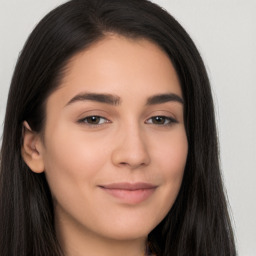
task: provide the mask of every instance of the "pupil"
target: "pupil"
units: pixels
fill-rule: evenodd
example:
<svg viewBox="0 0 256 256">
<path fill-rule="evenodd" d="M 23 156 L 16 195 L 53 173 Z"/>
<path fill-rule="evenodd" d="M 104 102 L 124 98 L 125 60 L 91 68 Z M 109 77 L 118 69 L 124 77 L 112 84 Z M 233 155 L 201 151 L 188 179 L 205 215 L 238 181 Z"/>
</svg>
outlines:
<svg viewBox="0 0 256 256">
<path fill-rule="evenodd" d="M 93 117 L 90 117 L 89 122 L 93 123 L 96 124 L 94 123 L 99 123 L 99 117 L 95 116 L 91 116 Z"/>
<path fill-rule="evenodd" d="M 155 117 L 155 123 L 159 124 L 163 124 L 165 120 L 164 117 Z"/>
</svg>

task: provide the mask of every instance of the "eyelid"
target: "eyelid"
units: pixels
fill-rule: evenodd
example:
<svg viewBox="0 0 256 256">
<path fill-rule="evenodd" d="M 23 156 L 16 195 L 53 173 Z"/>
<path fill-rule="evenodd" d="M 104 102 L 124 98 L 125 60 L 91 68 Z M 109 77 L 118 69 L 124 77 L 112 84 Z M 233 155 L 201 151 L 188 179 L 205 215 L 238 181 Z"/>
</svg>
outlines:
<svg viewBox="0 0 256 256">
<path fill-rule="evenodd" d="M 111 121 L 105 117 L 98 115 L 89 115 L 87 116 L 86 116 L 78 120 L 78 123 L 83 124 L 88 126 L 93 127 L 101 126 L 108 123 L 111 123 Z M 89 123 L 88 120 L 90 118 L 94 118 L 92 117 L 103 119 L 100 121 L 104 120 L 103 122 L 99 123 Z"/>
<path fill-rule="evenodd" d="M 145 121 L 145 123 L 154 125 L 159 126 L 168 126 L 172 125 L 179 122 L 178 121 L 178 120 L 171 116 L 161 115 L 155 115 L 153 116 L 152 116 Z M 148 122 L 148 121 L 153 119 L 154 118 L 159 118 L 157 117 L 165 119 L 165 121 L 169 122 L 167 123 L 162 123 L 164 124 L 159 123 L 159 124 L 151 122 Z"/>
</svg>

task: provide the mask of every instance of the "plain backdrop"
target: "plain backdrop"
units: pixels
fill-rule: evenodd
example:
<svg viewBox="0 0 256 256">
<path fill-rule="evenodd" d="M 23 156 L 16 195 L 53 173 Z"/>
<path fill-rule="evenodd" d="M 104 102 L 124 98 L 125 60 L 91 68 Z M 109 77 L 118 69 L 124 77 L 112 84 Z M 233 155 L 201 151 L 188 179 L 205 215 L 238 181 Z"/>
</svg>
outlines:
<svg viewBox="0 0 256 256">
<path fill-rule="evenodd" d="M 213 93 L 216 109 L 216 115 L 219 134 L 221 161 L 224 180 L 231 208 L 239 255 L 244 256 L 256 256 L 256 250 L 256 131 L 256 103 L 255 99 L 256 91 L 256 0 L 154 0 L 160 5 L 171 13 L 186 29 L 198 47 L 205 62 L 212 86 Z M 52 9 L 65 1 L 61 0 L 0 0 L 0 132 L 1 136 L 9 85 L 16 61 L 25 41 L 29 34 L 41 18 Z"/>
</svg>

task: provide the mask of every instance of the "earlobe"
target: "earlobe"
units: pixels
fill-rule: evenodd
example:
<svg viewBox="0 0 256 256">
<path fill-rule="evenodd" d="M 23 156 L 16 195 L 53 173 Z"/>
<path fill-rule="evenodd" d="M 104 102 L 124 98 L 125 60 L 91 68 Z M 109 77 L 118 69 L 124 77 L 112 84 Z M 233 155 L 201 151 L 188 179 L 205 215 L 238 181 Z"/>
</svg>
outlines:
<svg viewBox="0 0 256 256">
<path fill-rule="evenodd" d="M 32 131 L 32 130 L 26 120 L 23 123 L 23 143 L 21 153 L 22 151 L 22 156 L 25 162 L 32 171 L 36 173 L 42 173 L 44 170 L 44 164 L 42 154 L 42 144 L 40 136 L 36 133 Z"/>
</svg>

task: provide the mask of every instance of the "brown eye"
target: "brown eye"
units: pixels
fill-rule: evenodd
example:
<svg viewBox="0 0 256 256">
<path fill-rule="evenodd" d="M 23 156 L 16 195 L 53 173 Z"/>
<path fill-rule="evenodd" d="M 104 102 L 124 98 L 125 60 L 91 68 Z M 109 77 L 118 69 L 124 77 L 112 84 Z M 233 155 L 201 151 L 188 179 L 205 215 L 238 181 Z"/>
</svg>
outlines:
<svg viewBox="0 0 256 256">
<path fill-rule="evenodd" d="M 101 120 L 102 119 L 98 116 L 93 116 L 86 118 L 87 122 L 87 123 L 94 124 L 99 124 Z"/>
<path fill-rule="evenodd" d="M 170 125 L 174 123 L 177 123 L 177 120 L 173 119 L 175 118 L 164 116 L 156 116 L 152 117 L 145 122 L 149 124 L 160 125 Z"/>
<path fill-rule="evenodd" d="M 166 117 L 161 116 L 157 116 L 153 118 L 152 119 L 152 123 L 155 124 L 165 124 L 166 120 Z"/>
<path fill-rule="evenodd" d="M 79 119 L 79 123 L 84 123 L 90 125 L 99 125 L 109 122 L 106 118 L 99 116 L 89 116 L 84 118 L 80 120 Z"/>
</svg>

